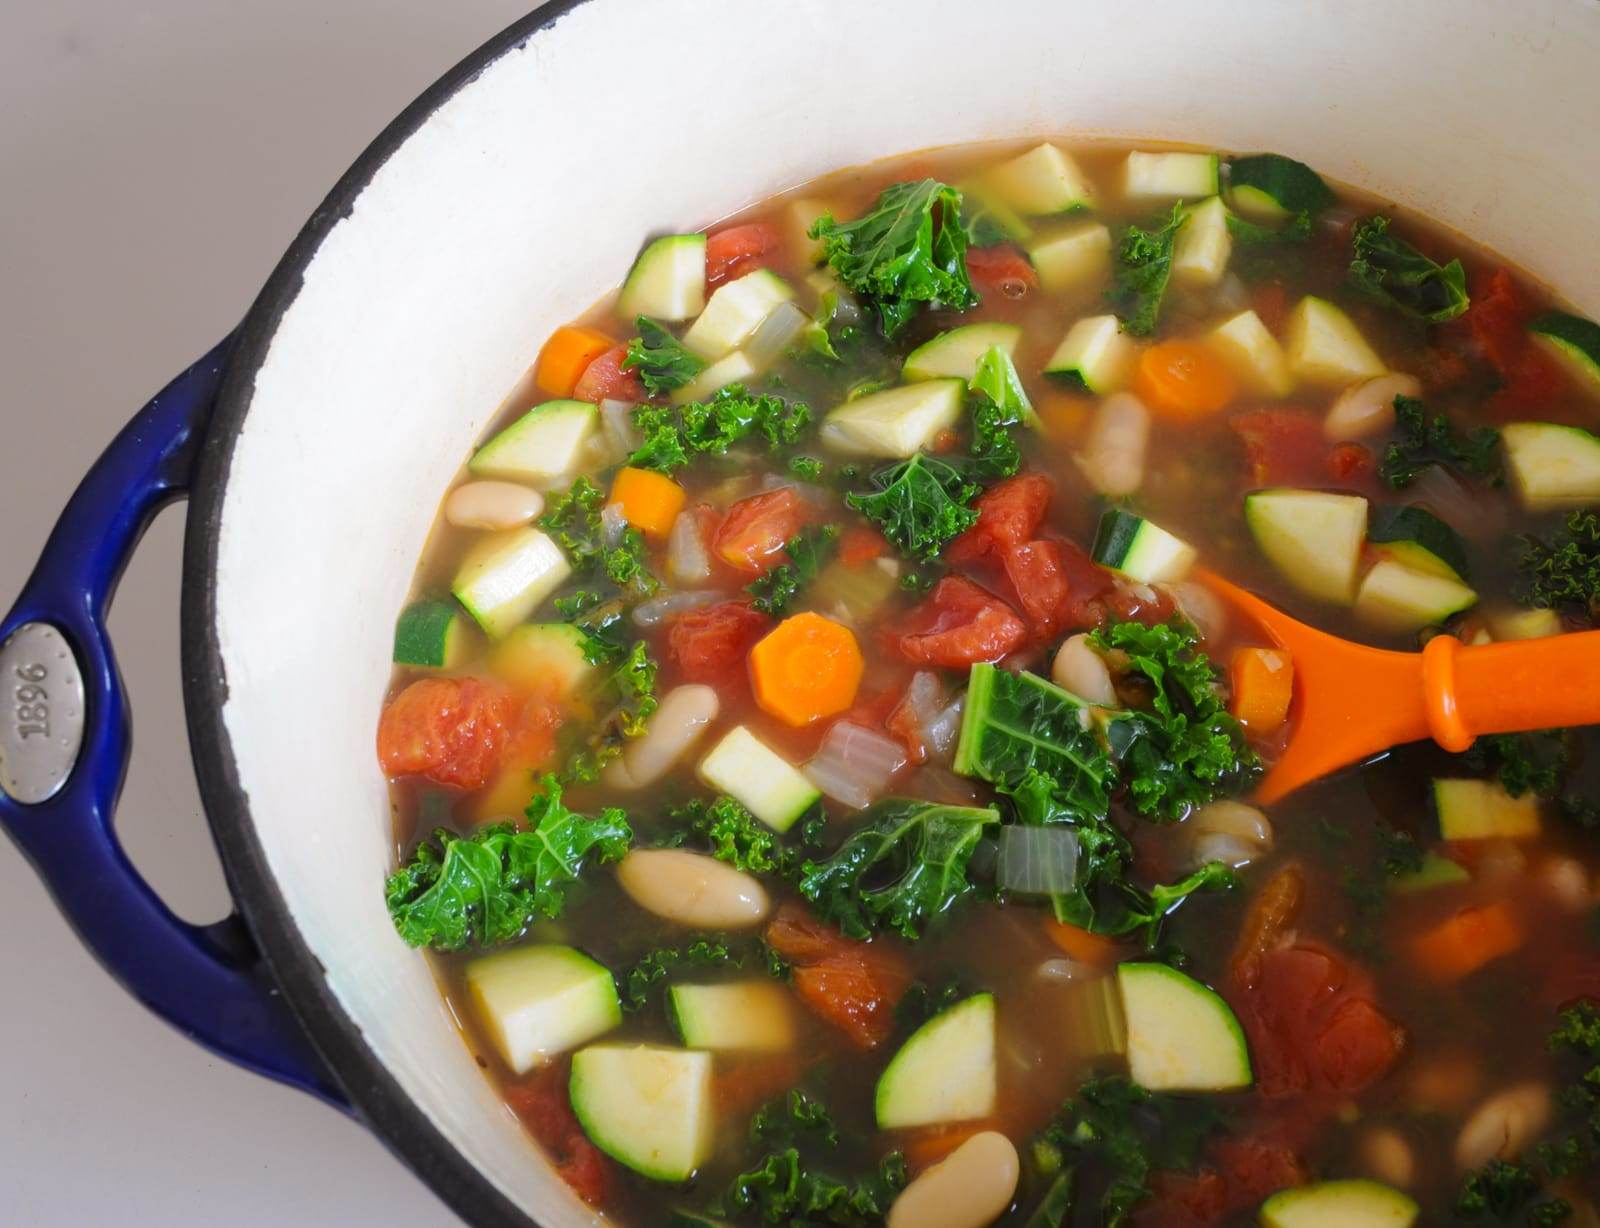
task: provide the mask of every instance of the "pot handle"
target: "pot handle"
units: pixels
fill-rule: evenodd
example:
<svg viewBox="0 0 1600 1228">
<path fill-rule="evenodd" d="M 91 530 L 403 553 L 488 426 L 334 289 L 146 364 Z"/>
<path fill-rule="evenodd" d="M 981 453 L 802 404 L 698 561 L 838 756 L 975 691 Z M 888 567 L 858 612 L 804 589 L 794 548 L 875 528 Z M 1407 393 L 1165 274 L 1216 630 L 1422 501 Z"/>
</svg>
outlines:
<svg viewBox="0 0 1600 1228">
<path fill-rule="evenodd" d="M 124 428 L 94 464 L 67 504 L 15 606 L 0 622 L 0 823 L 28 857 L 79 936 L 110 972 L 140 1001 L 191 1038 L 233 1062 L 346 1108 L 345 1098 L 282 1000 L 257 947 L 237 912 L 215 925 L 195 926 L 180 919 L 160 900 L 127 858 L 111 824 L 130 750 L 130 713 L 104 622 L 121 571 L 158 510 L 187 493 L 227 361 L 231 336 L 168 384 Z"/>
</svg>

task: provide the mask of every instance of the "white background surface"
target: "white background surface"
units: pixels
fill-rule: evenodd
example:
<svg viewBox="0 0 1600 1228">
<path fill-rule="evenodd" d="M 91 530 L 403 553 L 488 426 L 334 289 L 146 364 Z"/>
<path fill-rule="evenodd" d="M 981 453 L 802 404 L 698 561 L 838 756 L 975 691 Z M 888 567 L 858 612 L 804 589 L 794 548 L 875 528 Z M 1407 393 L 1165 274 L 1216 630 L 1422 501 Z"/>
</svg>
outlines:
<svg viewBox="0 0 1600 1228">
<path fill-rule="evenodd" d="M 72 485 L 141 402 L 236 323 L 288 242 L 336 178 L 389 119 L 455 61 L 533 5 L 526 0 L 49 0 L 0 0 L 0 609 L 11 602 Z M 0 1225 L 378 1225 L 393 1228 L 454 1223 L 442 1206 L 362 1129 L 308 1098 L 233 1069 L 196 1048 L 133 1003 L 82 950 L 11 844 L 0 842 Z M 177 664 L 181 507 L 158 521 L 125 577 L 110 624 L 135 709 L 136 741 L 119 826 L 132 858 L 183 916 L 209 922 L 227 911 L 226 894 L 195 791 L 183 725 Z"/>
</svg>

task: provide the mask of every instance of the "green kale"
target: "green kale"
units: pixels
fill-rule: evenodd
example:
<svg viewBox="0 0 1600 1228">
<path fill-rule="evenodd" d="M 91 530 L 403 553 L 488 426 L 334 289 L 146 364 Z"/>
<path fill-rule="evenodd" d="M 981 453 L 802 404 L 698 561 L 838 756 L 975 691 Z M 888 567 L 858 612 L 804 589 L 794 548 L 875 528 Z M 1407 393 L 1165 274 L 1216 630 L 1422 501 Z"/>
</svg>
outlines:
<svg viewBox="0 0 1600 1228">
<path fill-rule="evenodd" d="M 872 476 L 872 491 L 846 495 L 846 503 L 872 520 L 885 537 L 907 557 L 926 562 L 935 561 L 945 544 L 976 523 L 978 513 L 969 506 L 980 487 L 946 461 L 919 452 L 907 460 L 882 468 Z"/>
<path fill-rule="evenodd" d="M 823 462 L 813 457 L 804 455 L 790 457 L 787 463 L 787 470 L 800 480 L 814 483 L 822 479 L 824 472 L 824 466 Z"/>
<path fill-rule="evenodd" d="M 1379 467 L 1380 477 L 1391 487 L 1397 489 L 1411 485 L 1428 466 L 1441 465 L 1499 486 L 1502 480 L 1498 430 L 1488 427 L 1477 427 L 1464 436 L 1457 434 L 1448 418 L 1438 414 L 1430 422 L 1426 420 L 1423 403 L 1416 398 L 1397 396 L 1394 402 L 1399 438 L 1389 443 Z"/>
<path fill-rule="evenodd" d="M 653 396 L 668 393 L 688 383 L 706 367 L 706 361 L 683 346 L 663 325 L 641 314 L 635 321 L 640 335 L 630 342 L 622 366 L 624 370 L 637 370 L 642 383 Z"/>
<path fill-rule="evenodd" d="M 617 545 L 605 546 L 602 516 L 605 494 L 586 476 L 581 476 L 538 520 L 565 553 L 574 573 L 581 576 L 600 570 L 630 599 L 637 600 L 651 595 L 660 585 L 648 569 L 644 539 L 637 529 L 630 526 L 624 527 Z"/>
<path fill-rule="evenodd" d="M 1181 204 L 1176 204 L 1164 222 L 1147 230 L 1131 224 L 1124 230 L 1117 245 L 1113 283 L 1106 296 L 1121 319 L 1123 332 L 1140 336 L 1154 332 L 1169 281 L 1175 238 L 1188 214 Z"/>
<path fill-rule="evenodd" d="M 839 533 L 837 524 L 805 527 L 785 544 L 788 561 L 772 568 L 745 587 L 752 598 L 751 605 L 758 610 L 773 617 L 781 617 L 803 588 L 812 582 L 833 552 Z"/>
<path fill-rule="evenodd" d="M 981 838 L 1000 820 L 996 810 L 890 798 L 864 810 L 853 832 L 833 854 L 821 862 L 807 860 L 797 883 L 799 891 L 815 906 L 819 915 L 852 937 L 866 938 L 883 925 L 911 938 L 917 938 L 928 923 L 945 913 L 976 889 L 968 876 L 969 861 Z"/>
<path fill-rule="evenodd" d="M 713 968 L 738 968 L 744 965 L 743 957 L 733 952 L 724 939 L 697 939 L 685 947 L 658 948 L 639 958 L 617 977 L 622 1008 L 631 1014 L 647 1006 L 652 998 L 654 989 L 669 977 L 680 971 Z"/>
<path fill-rule="evenodd" d="M 967 467 L 974 477 L 990 480 L 1013 476 L 1021 466 L 1021 453 L 1010 430 L 1032 417 L 1033 411 L 1011 358 L 1002 348 L 995 346 L 990 348 L 980 359 L 970 386 L 968 405 L 972 423 L 971 460 Z"/>
<path fill-rule="evenodd" d="M 624 637 L 627 630 L 626 607 L 620 599 L 605 599 L 592 590 L 580 590 L 554 600 L 553 605 L 559 617 L 583 631 L 585 660 L 590 664 L 601 665 L 619 662 L 629 653 L 629 645 Z"/>
<path fill-rule="evenodd" d="M 839 1132 L 831 1115 L 824 1106 L 796 1087 L 786 1097 L 769 1103 L 761 1108 L 752 1120 L 750 1130 L 753 1139 L 772 1145 L 791 1146 L 812 1136 L 825 1147 L 832 1148 L 839 1144 Z"/>
<path fill-rule="evenodd" d="M 1267 153 L 1234 158 L 1228 164 L 1230 190 L 1237 195 L 1249 191 L 1265 197 L 1280 209 L 1296 217 L 1309 218 L 1336 203 L 1336 196 L 1316 172 L 1304 163 L 1282 155 Z"/>
<path fill-rule="evenodd" d="M 1451 320 L 1465 311 L 1469 303 L 1464 268 L 1457 258 L 1442 267 L 1408 243 L 1389 233 L 1389 218 L 1379 215 L 1358 222 L 1353 234 L 1353 259 L 1348 273 L 1356 285 L 1414 317 L 1436 323 Z"/>
<path fill-rule="evenodd" d="M 960 224 L 961 192 L 932 179 L 890 185 L 862 218 L 841 224 L 825 213 L 810 227 L 810 238 L 822 240 L 824 256 L 845 286 L 873 304 L 884 336 L 891 339 L 900 333 L 922 305 L 936 304 L 947 309 L 966 310 L 979 302 L 966 268 L 967 237 Z"/>
<path fill-rule="evenodd" d="M 1522 733 L 1481 735 L 1461 757 L 1463 764 L 1472 770 L 1496 775 L 1503 788 L 1514 798 L 1529 792 L 1546 799 L 1557 797 L 1560 792 L 1568 764 L 1569 754 L 1564 730 L 1557 729 Z"/>
<path fill-rule="evenodd" d="M 1521 538 L 1521 551 L 1517 560 L 1516 597 L 1524 605 L 1575 614 L 1592 622 L 1600 617 L 1600 518 L 1593 511 L 1573 511 L 1568 513 L 1561 527 L 1546 539 L 1527 537 Z"/>
<path fill-rule="evenodd" d="M 718 1209 L 722 1214 L 751 1215 L 761 1223 L 798 1228 L 873 1228 L 884 1223 L 893 1200 L 909 1178 L 902 1154 L 894 1152 L 882 1160 L 877 1171 L 850 1184 L 806 1167 L 797 1148 L 789 1147 L 771 1152 L 759 1164 L 734 1178 Z"/>
<path fill-rule="evenodd" d="M 1560 1198 L 1538 1200 L 1544 1186 L 1537 1176 L 1526 1166 L 1501 1160 L 1493 1160 L 1464 1179 L 1454 1208 L 1457 1215 L 1467 1219 L 1487 1217 L 1504 1224 L 1521 1223 L 1542 1227 L 1558 1224 L 1570 1214 L 1571 1206 Z"/>
<path fill-rule="evenodd" d="M 1132 671 L 1143 676 L 1151 688 L 1150 709 L 1132 712 L 1127 720 L 1113 721 L 1107 730 L 1134 807 L 1144 816 L 1171 821 L 1182 818 L 1191 808 L 1248 785 L 1260 771 L 1259 759 L 1249 747 L 1239 722 L 1228 712 L 1217 691 L 1218 672 L 1208 658 L 1196 648 L 1199 633 L 1180 617 L 1151 628 L 1135 622 L 1120 622 L 1093 634 L 1092 642 L 1102 650 L 1115 649 L 1126 655 Z"/>
<path fill-rule="evenodd" d="M 811 422 L 811 409 L 802 401 L 788 401 L 776 395 L 752 395 L 740 384 L 730 384 L 705 401 L 676 406 L 640 405 L 633 410 L 633 423 L 643 436 L 642 445 L 629 456 L 628 464 L 670 473 L 687 465 L 697 455 L 708 453 L 724 455 L 731 446 L 753 436 L 764 440 L 771 451 L 794 445 Z"/>
<path fill-rule="evenodd" d="M 790 828 L 795 838 L 788 842 L 756 818 L 737 800 L 723 795 L 710 802 L 698 799 L 673 809 L 669 815 L 678 828 L 668 842 L 682 843 L 691 835 L 703 840 L 712 855 L 742 871 L 758 874 L 775 873 L 788 878 L 798 871 L 804 858 L 803 849 L 820 845 L 825 820 L 820 808 L 814 807 Z"/>
<path fill-rule="evenodd" d="M 611 702 L 614 706 L 595 723 L 569 761 L 565 774 L 572 781 L 589 783 L 598 779 L 601 769 L 620 754 L 625 742 L 643 732 L 658 706 L 656 691 L 657 664 L 649 654 L 647 642 L 641 640 L 634 643 L 613 670 L 598 693 L 601 700 Z"/>
<path fill-rule="evenodd" d="M 618 861 L 631 845 L 632 832 L 621 809 L 608 808 L 595 818 L 573 812 L 562 804 L 560 784 L 553 775 L 544 777 L 542 793 L 526 808 L 527 828 L 501 823 L 482 828 L 467 839 L 439 828 L 385 884 L 386 903 L 399 934 L 408 944 L 446 950 L 495 945 L 515 939 L 539 917 L 556 918 L 563 911 L 566 893 L 589 861 Z"/>
</svg>

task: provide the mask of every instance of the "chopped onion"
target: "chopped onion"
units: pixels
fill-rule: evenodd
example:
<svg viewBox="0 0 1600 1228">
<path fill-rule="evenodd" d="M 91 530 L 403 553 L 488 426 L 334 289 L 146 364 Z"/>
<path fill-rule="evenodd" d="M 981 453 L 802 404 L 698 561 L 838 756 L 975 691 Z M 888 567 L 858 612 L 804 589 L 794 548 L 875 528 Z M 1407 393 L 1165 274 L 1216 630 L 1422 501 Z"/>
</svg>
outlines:
<svg viewBox="0 0 1600 1228">
<path fill-rule="evenodd" d="M 624 401 L 607 399 L 600 402 L 600 418 L 602 430 L 617 456 L 625 456 L 638 449 L 642 441 L 631 420 L 631 413 L 635 403 Z"/>
<path fill-rule="evenodd" d="M 811 322 L 806 313 L 790 300 L 776 307 L 750 337 L 743 347 L 744 352 L 758 371 L 765 369 L 783 357 Z"/>
<path fill-rule="evenodd" d="M 964 692 L 942 709 L 923 729 L 923 740 L 933 758 L 945 759 L 954 748 L 961 727 L 965 698 Z"/>
<path fill-rule="evenodd" d="M 767 472 L 757 488 L 762 492 L 784 489 L 793 489 L 800 497 L 808 502 L 819 505 L 827 503 L 830 498 L 829 493 L 818 486 L 803 482 L 785 474 L 773 472 Z"/>
<path fill-rule="evenodd" d="M 614 549 L 621 544 L 628 524 L 620 504 L 613 503 L 605 505 L 601 514 L 601 539 L 605 548 Z"/>
<path fill-rule="evenodd" d="M 902 700 L 909 708 L 914 720 L 915 731 L 919 739 L 925 741 L 928 726 L 938 717 L 944 701 L 943 687 L 938 677 L 930 671 L 918 671 L 913 677 Z"/>
<path fill-rule="evenodd" d="M 1407 490 L 1409 498 L 1443 520 L 1469 540 L 1482 541 L 1501 538 L 1506 531 L 1506 518 L 1501 501 L 1481 499 L 1464 484 L 1441 466 L 1426 467 Z"/>
<path fill-rule="evenodd" d="M 1196 626 L 1203 641 L 1215 641 L 1227 627 L 1227 612 L 1220 599 L 1206 586 L 1195 580 L 1184 580 L 1166 586 L 1180 613 Z"/>
<path fill-rule="evenodd" d="M 1067 827 L 1038 827 L 1011 825 L 1001 829 L 997 882 L 1002 889 L 1025 894 L 1055 894 L 1072 891 L 1076 885 L 1079 845 L 1077 835 Z"/>
<path fill-rule="evenodd" d="M 1035 975 L 1043 980 L 1071 983 L 1092 979 L 1103 974 L 1101 970 L 1074 960 L 1063 958 L 1054 958 L 1043 961 L 1035 970 Z"/>
<path fill-rule="evenodd" d="M 637 605 L 632 612 L 632 619 L 639 627 L 652 627 L 667 619 L 689 610 L 717 603 L 725 599 L 725 594 L 712 590 L 691 590 L 659 595 Z"/>
<path fill-rule="evenodd" d="M 808 779 L 827 796 L 854 808 L 863 808 L 883 794 L 891 779 L 907 762 L 906 750 L 897 742 L 853 722 L 839 720 L 829 729 L 816 754 L 803 770 Z"/>
<path fill-rule="evenodd" d="M 703 536 L 701 518 L 693 508 L 679 513 L 669 534 L 666 564 L 669 577 L 675 584 L 688 585 L 703 582 L 710 577 L 710 562 L 708 548 Z"/>
<path fill-rule="evenodd" d="M 1218 283 L 1213 295 L 1215 306 L 1220 310 L 1240 312 L 1250 305 L 1250 292 L 1240 277 L 1230 272 Z"/>
</svg>

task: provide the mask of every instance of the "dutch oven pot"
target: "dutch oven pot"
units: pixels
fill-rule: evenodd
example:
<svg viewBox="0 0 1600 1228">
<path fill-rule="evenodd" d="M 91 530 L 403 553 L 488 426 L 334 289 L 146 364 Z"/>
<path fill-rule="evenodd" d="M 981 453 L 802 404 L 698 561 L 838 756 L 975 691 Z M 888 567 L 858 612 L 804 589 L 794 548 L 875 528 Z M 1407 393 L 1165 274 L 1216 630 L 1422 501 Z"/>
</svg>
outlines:
<svg viewBox="0 0 1600 1228">
<path fill-rule="evenodd" d="M 932 145 L 1044 133 L 1183 140 L 1228 149 L 1280 151 L 1454 226 L 1559 287 L 1581 311 L 1600 316 L 1600 260 L 1581 260 L 1600 228 L 1600 5 L 1593 0 L 1142 0 L 999 0 L 980 6 L 943 0 L 566 0 L 541 7 L 451 71 L 378 137 L 312 217 L 237 330 L 156 397 L 114 441 L 72 498 L 0 635 L 0 818 L 101 962 L 149 1006 L 214 1051 L 358 1114 L 463 1217 L 482 1224 L 580 1225 L 594 1219 L 544 1163 L 463 1045 L 424 959 L 396 938 L 379 890 L 392 853 L 388 803 L 372 740 L 390 670 L 387 641 L 443 489 L 544 338 L 615 280 L 650 231 L 690 229 L 827 170 Z M 189 496 L 181 642 L 189 729 L 201 791 L 239 909 L 225 924 L 185 925 L 157 899 L 122 855 L 111 822 L 128 748 L 128 716 L 104 622 L 119 570 L 159 505 Z"/>
</svg>

